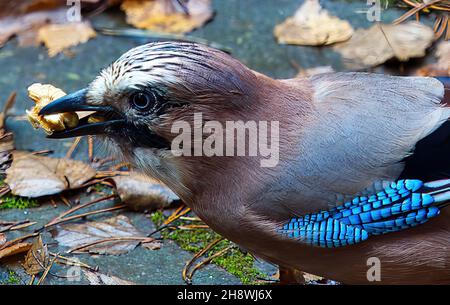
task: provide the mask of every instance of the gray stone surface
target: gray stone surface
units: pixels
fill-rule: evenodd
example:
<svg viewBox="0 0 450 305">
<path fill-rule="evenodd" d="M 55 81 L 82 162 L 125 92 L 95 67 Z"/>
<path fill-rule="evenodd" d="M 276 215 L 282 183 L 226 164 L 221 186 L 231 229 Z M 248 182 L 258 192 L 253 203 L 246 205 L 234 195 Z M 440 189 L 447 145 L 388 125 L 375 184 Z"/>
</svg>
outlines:
<svg viewBox="0 0 450 305">
<path fill-rule="evenodd" d="M 48 231 L 42 235 L 44 243 L 48 244 L 49 251 L 74 258 L 93 267 L 98 265 L 100 273 L 115 276 L 121 279 L 134 282 L 138 284 L 183 284 L 181 273 L 185 263 L 194 255 L 181 249 L 173 241 L 164 240 L 160 250 L 147 250 L 140 246 L 126 254 L 116 255 L 64 254 L 69 248 L 59 246 Z M 0 220 L 18 220 L 29 219 L 38 223 L 34 226 L 26 229 L 7 233 L 8 240 L 33 232 L 67 209 L 63 204 L 55 208 L 47 204 L 37 208 L 22 210 L 0 210 Z M 214 265 L 209 265 L 195 273 L 194 284 L 240 284 L 239 280 L 222 269 Z M 17 273 L 23 283 L 27 283 L 30 279 L 21 266 L 22 260 L 12 259 L 0 265 L 0 282 L 5 282 L 8 277 L 8 271 L 13 271 Z M 148 234 L 156 229 L 154 225 L 147 215 L 133 212 L 126 211 L 119 213 L 128 217 L 136 228 L 144 234 Z M 45 282 L 47 284 L 89 284 L 87 280 L 83 275 L 80 281 L 69 281 L 65 279 L 49 276 Z M 56 265 L 51 271 L 56 274 L 66 276 L 70 267 Z M 90 216 L 88 220 L 102 220 L 118 214 L 118 211 L 97 216 Z M 111 205 L 110 203 L 96 206 L 96 209 L 103 208 Z"/>
</svg>

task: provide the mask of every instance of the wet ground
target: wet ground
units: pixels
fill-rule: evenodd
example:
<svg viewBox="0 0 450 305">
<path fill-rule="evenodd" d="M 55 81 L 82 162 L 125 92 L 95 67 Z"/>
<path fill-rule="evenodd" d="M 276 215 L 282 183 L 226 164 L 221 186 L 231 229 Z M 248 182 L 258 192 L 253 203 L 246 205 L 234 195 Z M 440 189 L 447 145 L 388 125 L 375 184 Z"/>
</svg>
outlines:
<svg viewBox="0 0 450 305">
<path fill-rule="evenodd" d="M 17 102 L 7 123 L 7 127 L 14 132 L 16 147 L 21 150 L 39 150 L 50 149 L 54 151 L 53 156 L 63 156 L 71 144 L 70 140 L 61 141 L 47 140 L 42 131 L 35 132 L 24 118 L 25 109 L 30 108 L 31 103 L 27 97 L 26 88 L 34 82 L 50 83 L 68 92 L 84 87 L 106 66 L 127 50 L 150 40 L 125 37 L 100 36 L 86 43 L 73 48 L 75 56 L 71 58 L 61 54 L 53 58 L 48 58 L 45 47 L 18 48 L 15 40 L 10 41 L 0 51 L 0 100 L 2 104 L 13 90 L 18 92 Z M 251 68 L 276 78 L 289 78 L 297 73 L 296 65 L 305 68 L 330 65 L 338 72 L 346 69 L 339 55 L 330 48 L 323 48 L 288 46 L 281 46 L 276 43 L 272 34 L 274 26 L 292 14 L 303 1 L 297 0 L 213 0 L 216 15 L 213 21 L 189 35 L 203 38 L 230 48 L 233 55 Z M 160 250 L 152 251 L 138 248 L 126 255 L 118 256 L 101 256 L 83 255 L 79 258 L 86 263 L 99 266 L 102 272 L 114 275 L 123 279 L 143 284 L 181 284 L 181 268 L 192 254 L 182 250 L 173 241 L 164 241 L 164 245 Z M 349 21 L 354 28 L 367 27 L 371 25 L 362 11 L 366 9 L 365 1 L 321 1 L 324 7 L 340 17 Z M 33 220 L 42 224 L 63 211 L 67 207 L 61 206 L 55 209 L 48 204 L 31 210 L 0 210 L 0 220 L 22 219 L 33 214 Z M 238 284 L 240 280 L 215 265 L 210 265 L 197 273 L 195 284 Z M 126 26 L 123 13 L 114 9 L 94 18 L 92 23 L 97 27 L 118 28 Z M 134 224 L 147 233 L 155 229 L 153 223 L 142 214 L 126 212 Z M 0 265 L 0 283 L 8 274 L 7 270 L 14 270 L 18 272 L 21 282 L 26 282 L 28 278 L 17 264 Z M 402 11 L 392 9 L 382 13 L 383 21 L 389 22 L 401 15 Z M 86 160 L 86 144 L 84 140 L 74 154 L 74 158 Z M 259 264 L 269 276 L 275 269 L 269 265 Z M 48 283 L 60 284 L 65 282 L 57 278 L 49 277 Z M 45 240 L 51 243 L 51 236 L 44 236 Z"/>
</svg>

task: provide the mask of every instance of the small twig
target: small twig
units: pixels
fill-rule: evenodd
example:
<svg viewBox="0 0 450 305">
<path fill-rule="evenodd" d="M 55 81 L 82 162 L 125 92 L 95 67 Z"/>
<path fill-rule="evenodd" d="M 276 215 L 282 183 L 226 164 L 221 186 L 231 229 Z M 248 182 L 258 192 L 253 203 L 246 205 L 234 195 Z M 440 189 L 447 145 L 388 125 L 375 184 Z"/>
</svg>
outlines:
<svg viewBox="0 0 450 305">
<path fill-rule="evenodd" d="M 175 226 L 169 225 L 165 225 L 163 226 L 162 226 L 148 234 L 147 236 L 150 237 L 156 234 L 157 233 L 169 228 L 176 228 Z"/>
<path fill-rule="evenodd" d="M 182 216 L 190 212 L 191 210 L 190 208 L 183 205 L 184 206 L 179 207 L 172 215 L 170 215 L 168 219 L 163 222 L 163 225 L 167 225 L 171 223 Z"/>
<path fill-rule="evenodd" d="M 224 254 L 233 248 L 235 246 L 229 246 L 225 248 L 210 256 L 201 262 L 194 266 L 189 274 L 187 274 L 186 278 L 188 282 L 192 282 L 192 278 L 195 272 L 203 266 L 207 264 L 213 260 L 215 258 L 220 256 Z"/>
<path fill-rule="evenodd" d="M 3 233 L 8 231 L 17 230 L 31 226 L 37 223 L 35 222 L 31 222 L 28 220 L 23 220 L 25 221 L 20 221 L 7 225 L 7 227 L 0 230 L 0 233 Z"/>
<path fill-rule="evenodd" d="M 88 153 L 89 161 L 92 162 L 93 162 L 94 158 L 93 150 L 94 142 L 93 136 L 89 135 L 87 139 L 88 143 Z"/>
<path fill-rule="evenodd" d="M 16 90 L 15 92 L 14 90 L 9 96 L 6 101 L 4 105 L 2 113 L 3 113 L 3 118 L 4 120 L 7 116 L 7 113 L 13 106 L 16 100 L 17 94 Z M 3 127 L 4 122 L 0 122 L 0 126 Z"/>
<path fill-rule="evenodd" d="M 198 221 L 196 222 L 201 221 L 202 221 L 200 218 L 196 217 L 186 217 L 182 216 L 184 217 L 179 217 L 180 220 L 193 221 Z"/>
<path fill-rule="evenodd" d="M 53 152 L 52 150 L 42 150 L 38 151 L 35 151 L 30 154 L 34 155 L 45 155 L 49 154 Z"/>
<path fill-rule="evenodd" d="M 27 222 L 29 223 L 25 223 L 20 225 L 15 226 L 9 230 L 18 230 L 22 229 L 27 228 L 36 224 L 38 222 Z"/>
<path fill-rule="evenodd" d="M 257 279 L 256 283 L 278 283 L 281 281 L 277 279 L 265 278 L 258 276 L 255 278 Z"/>
<path fill-rule="evenodd" d="M 126 208 L 127 207 L 124 203 L 123 205 L 116 206 L 114 207 L 97 210 L 76 215 L 57 220 L 57 221 L 51 223 L 44 226 L 45 228 L 69 221 L 81 218 L 88 216 L 102 213 L 109 212 L 117 210 Z"/>
<path fill-rule="evenodd" d="M 450 11 L 450 7 L 443 6 L 437 5 L 432 5 L 429 7 L 438 10 Z M 419 3 L 408 0 L 401 0 L 405 3 L 413 7 L 416 7 L 420 5 Z M 444 1 L 442 0 L 441 0 L 437 2 Z"/>
<path fill-rule="evenodd" d="M 113 157 L 106 157 L 108 158 L 101 159 L 97 161 L 96 162 L 97 167 L 103 166 L 105 164 L 111 162 L 115 160 Z"/>
<path fill-rule="evenodd" d="M 447 30 L 445 38 L 445 40 L 450 40 L 450 17 L 449 19 L 447 15 L 448 22 L 447 20 Z"/>
<path fill-rule="evenodd" d="M 60 198 L 63 203 L 70 208 L 72 207 L 72 206 L 69 200 L 62 195 L 60 195 Z"/>
<path fill-rule="evenodd" d="M 395 20 L 394 20 L 393 24 L 398 24 L 404 21 L 409 18 L 409 17 L 434 4 L 443 0 L 434 0 L 427 3 L 425 3 L 425 2 L 419 5 L 415 6 L 411 4 L 410 5 L 414 6 L 414 7 L 410 9 L 410 10 L 400 17 Z M 403 1 L 407 2 L 405 0 Z"/>
<path fill-rule="evenodd" d="M 35 233 L 34 233 L 26 235 L 20 237 L 7 242 L 1 246 L 0 245 L 0 250 L 4 249 L 8 247 L 24 240 L 29 238 L 37 236 L 39 233 L 37 232 Z"/>
<path fill-rule="evenodd" d="M 92 246 L 107 242 L 122 241 L 139 241 L 143 243 L 150 242 L 151 242 L 155 240 L 154 238 L 146 237 L 139 237 L 128 236 L 124 237 L 112 237 L 99 240 L 73 248 L 68 251 L 68 253 L 73 253 L 71 252 L 79 251 L 83 249 L 88 248 Z"/>
<path fill-rule="evenodd" d="M 173 218 L 187 206 L 184 205 L 182 205 L 178 207 L 168 218 L 168 219 L 165 220 L 163 224 L 165 224 L 170 223 L 172 218 Z"/>
<path fill-rule="evenodd" d="M 183 230 L 188 230 L 203 229 L 207 229 L 210 227 L 206 225 L 181 225 L 183 226 L 179 226 L 176 228 Z"/>
<path fill-rule="evenodd" d="M 91 180 L 88 182 L 76 188 L 72 188 L 72 190 L 81 189 L 83 189 L 90 186 L 94 185 L 98 183 L 101 183 L 110 177 L 106 177 L 106 178 L 99 179 L 95 179 Z"/>
<path fill-rule="evenodd" d="M 98 171 L 95 177 L 96 178 L 98 179 L 103 178 L 108 178 L 116 176 L 127 176 L 129 175 L 129 171 Z"/>
<path fill-rule="evenodd" d="M 57 253 L 53 259 L 52 259 L 50 263 L 45 270 L 43 274 L 40 278 L 37 284 L 38 285 L 40 285 L 44 280 L 47 276 L 51 268 L 55 262 L 58 257 L 59 253 L 58 254 Z"/>
<path fill-rule="evenodd" d="M 114 184 L 111 183 L 111 182 L 104 180 L 102 181 L 99 182 L 99 183 L 106 186 L 113 188 L 115 187 Z"/>
<path fill-rule="evenodd" d="M 30 280 L 28 284 L 29 285 L 33 285 L 34 283 L 35 277 L 37 276 L 33 275 L 32 275 Z"/>
<path fill-rule="evenodd" d="M 1 188 L 0 191 L 0 197 L 1 197 L 9 193 L 10 191 L 10 190 L 9 186 L 5 186 Z"/>
<path fill-rule="evenodd" d="M 14 224 L 18 222 L 14 221 L 4 221 L 0 220 L 0 226 L 4 226 Z"/>
<path fill-rule="evenodd" d="M 190 283 L 187 279 L 187 273 L 192 264 L 199 258 L 204 255 L 207 251 L 223 240 L 225 238 L 219 238 L 209 244 L 204 248 L 192 257 L 185 265 L 182 271 L 182 278 L 184 282 Z"/>
<path fill-rule="evenodd" d="M 64 212 L 49 222 L 45 227 L 50 226 L 54 224 L 54 222 L 58 221 L 64 217 L 77 211 L 81 209 L 89 206 L 99 202 L 104 201 L 115 198 L 115 195 L 107 195 L 109 196 L 102 197 L 83 204 L 81 204 L 69 210 Z"/>
<path fill-rule="evenodd" d="M 84 263 L 77 260 L 72 259 L 61 255 L 58 255 L 58 260 L 55 262 L 71 266 L 78 266 L 96 272 L 99 270 L 98 266 L 94 267 L 88 265 Z M 57 254 L 50 252 L 49 251 L 49 255 L 55 257 Z"/>
<path fill-rule="evenodd" d="M 72 155 L 79 143 L 81 139 L 81 137 L 76 137 L 71 146 L 67 152 L 65 158 L 70 159 Z"/>
</svg>

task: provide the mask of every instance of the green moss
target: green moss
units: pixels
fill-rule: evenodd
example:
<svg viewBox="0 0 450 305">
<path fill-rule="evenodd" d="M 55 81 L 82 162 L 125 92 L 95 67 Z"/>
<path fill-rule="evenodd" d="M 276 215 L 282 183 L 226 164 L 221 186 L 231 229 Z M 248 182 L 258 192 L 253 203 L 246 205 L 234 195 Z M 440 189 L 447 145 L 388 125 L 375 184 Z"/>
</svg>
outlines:
<svg viewBox="0 0 450 305">
<path fill-rule="evenodd" d="M 255 283 L 258 277 L 263 277 L 263 274 L 254 267 L 254 259 L 251 255 L 244 253 L 236 246 L 232 242 L 227 240 L 223 240 L 210 250 L 206 255 L 211 255 L 229 246 L 235 246 L 225 254 L 212 260 L 213 263 L 223 268 L 240 279 L 243 284 L 251 284 Z M 175 228 L 176 229 L 171 228 L 162 231 L 161 234 L 163 238 L 173 240 L 183 249 L 194 253 L 198 252 L 215 240 L 221 237 L 220 235 L 209 229 L 200 229 L 186 230 Z M 160 226 L 166 218 L 159 210 L 151 215 L 151 219 L 156 225 Z M 189 221 L 177 220 L 173 225 L 187 225 L 192 223 Z"/>
<path fill-rule="evenodd" d="M 254 267 L 254 258 L 250 255 L 244 253 L 238 249 L 233 249 L 229 253 L 223 256 L 214 259 L 212 262 L 223 268 L 240 279 L 243 284 L 250 284 L 255 283 L 258 277 L 263 279 L 264 275 Z M 225 242 L 232 243 L 227 241 Z"/>
<path fill-rule="evenodd" d="M 0 199 L 0 209 L 23 209 L 36 207 L 38 206 L 38 202 L 36 200 L 27 198 L 8 195 L 4 196 Z"/>
<path fill-rule="evenodd" d="M 1 282 L 2 285 L 17 285 L 21 284 L 21 283 L 20 279 L 17 273 L 11 270 L 9 272 L 8 270 L 8 275 L 7 279 Z"/>
<path fill-rule="evenodd" d="M 157 211 L 151 214 L 151 219 L 154 224 L 158 226 L 161 226 L 165 218 L 162 212 L 163 211 Z"/>
<path fill-rule="evenodd" d="M 23 209 L 36 207 L 39 205 L 38 204 L 37 200 L 33 199 L 11 195 L 6 195 L 0 198 L 0 210 L 3 209 Z M 0 187 L 1 187 L 5 186 L 4 177 L 0 177 Z"/>
</svg>

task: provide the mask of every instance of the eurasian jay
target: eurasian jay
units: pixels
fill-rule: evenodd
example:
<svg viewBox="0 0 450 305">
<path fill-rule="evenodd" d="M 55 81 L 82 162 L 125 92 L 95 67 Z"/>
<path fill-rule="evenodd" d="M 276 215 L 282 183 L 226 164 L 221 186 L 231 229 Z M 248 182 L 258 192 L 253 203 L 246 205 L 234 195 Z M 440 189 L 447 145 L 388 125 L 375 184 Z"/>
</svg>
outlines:
<svg viewBox="0 0 450 305">
<path fill-rule="evenodd" d="M 164 182 L 211 228 L 257 256 L 284 267 L 298 269 L 345 283 L 367 284 L 368 259 L 375 257 L 380 263 L 382 284 L 450 284 L 450 209 L 445 207 L 450 198 L 450 110 L 443 83 L 435 78 L 390 76 L 364 73 L 328 73 L 305 78 L 276 80 L 256 72 L 224 53 L 198 44 L 174 42 L 146 44 L 130 50 L 108 67 L 86 88 L 55 101 L 41 110 L 41 115 L 77 111 L 94 111 L 105 118 L 104 122 L 90 123 L 85 119 L 75 128 L 54 133 L 51 137 L 62 138 L 93 134 L 98 135 L 116 156 L 123 158 L 145 173 Z M 171 127 L 178 121 L 193 123 L 194 113 L 201 113 L 203 121 L 279 122 L 279 163 L 275 166 L 261 166 L 262 156 L 173 155 L 170 144 L 177 136 Z"/>
</svg>

